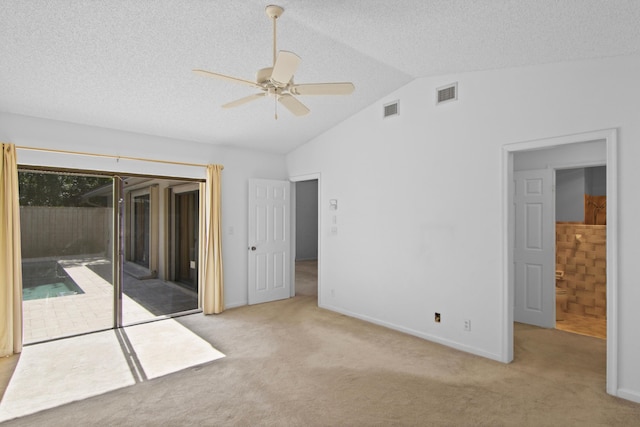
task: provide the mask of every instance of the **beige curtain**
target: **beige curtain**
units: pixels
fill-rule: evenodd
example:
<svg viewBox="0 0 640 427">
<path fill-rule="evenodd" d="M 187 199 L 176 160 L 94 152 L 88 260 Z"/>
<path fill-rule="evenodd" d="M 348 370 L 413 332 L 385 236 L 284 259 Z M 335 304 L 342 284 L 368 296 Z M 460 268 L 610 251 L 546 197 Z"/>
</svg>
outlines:
<svg viewBox="0 0 640 427">
<path fill-rule="evenodd" d="M 224 166 L 218 165 L 207 165 L 207 177 L 205 185 L 201 185 L 201 196 L 203 213 L 200 218 L 204 220 L 202 229 L 204 230 L 204 252 L 200 259 L 204 260 L 202 267 L 201 287 L 202 301 L 202 307 L 204 314 L 218 314 L 224 310 L 224 294 L 221 235 L 222 237 L 221 214 L 221 172 Z"/>
<path fill-rule="evenodd" d="M 2 143 L 2 160 L 0 164 L 0 357 L 22 352 L 22 279 L 21 256 L 20 222 L 17 163 L 15 145 Z"/>
</svg>

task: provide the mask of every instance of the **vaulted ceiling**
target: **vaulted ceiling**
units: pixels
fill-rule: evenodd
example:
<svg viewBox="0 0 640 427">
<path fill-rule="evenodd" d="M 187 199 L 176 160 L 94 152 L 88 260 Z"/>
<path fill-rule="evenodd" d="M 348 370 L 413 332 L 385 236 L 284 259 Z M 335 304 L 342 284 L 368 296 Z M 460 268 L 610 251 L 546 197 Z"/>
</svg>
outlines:
<svg viewBox="0 0 640 427">
<path fill-rule="evenodd" d="M 276 0 L 270 1 L 254 0 L 1 0 L 0 5 L 0 111 L 215 144 L 284 153 L 290 151 L 414 79 L 425 76 L 630 54 L 640 52 L 640 1 L 632 0 Z M 303 59 L 294 77 L 297 83 L 352 81 L 357 89 L 350 96 L 320 97 L 299 97 L 312 111 L 308 116 L 295 117 L 279 106 L 278 120 L 274 120 L 275 101 L 269 97 L 232 109 L 221 109 L 221 105 L 255 92 L 252 88 L 196 75 L 190 70 L 199 68 L 251 80 L 258 69 L 272 65 L 272 25 L 263 8 L 272 2 L 286 9 L 278 23 L 278 49 L 293 51 Z"/>
</svg>

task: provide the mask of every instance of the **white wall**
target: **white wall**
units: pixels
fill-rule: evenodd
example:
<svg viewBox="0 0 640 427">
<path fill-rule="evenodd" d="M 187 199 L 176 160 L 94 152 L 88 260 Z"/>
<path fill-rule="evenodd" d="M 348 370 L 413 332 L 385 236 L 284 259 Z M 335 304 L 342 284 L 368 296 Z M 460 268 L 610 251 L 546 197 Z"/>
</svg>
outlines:
<svg viewBox="0 0 640 427">
<path fill-rule="evenodd" d="M 318 180 L 312 180 L 308 181 L 302 181 L 295 183 L 296 189 L 296 195 L 295 199 L 296 207 L 296 260 L 310 260 L 317 259 L 318 251 Z"/>
<path fill-rule="evenodd" d="M 556 170 L 556 197 L 555 210 L 556 216 L 554 220 L 562 222 L 584 222 L 584 205 L 585 183 L 585 168 L 577 168 L 573 169 Z"/>
<path fill-rule="evenodd" d="M 619 129 L 619 290 L 619 395 L 640 401 L 640 342 L 635 335 L 635 326 L 640 323 L 640 287 L 635 285 L 640 274 L 635 236 L 640 235 L 640 222 L 636 221 L 640 200 L 635 194 L 640 174 L 635 164 L 640 156 L 640 85 L 636 82 L 640 71 L 640 55 L 417 79 L 286 156 L 290 176 L 322 173 L 322 195 L 321 300 L 326 308 L 366 319 L 498 360 L 503 357 L 501 334 L 504 329 L 501 296 L 506 286 L 502 276 L 502 147 L 506 144 L 612 128 Z M 435 106 L 435 88 L 458 81 L 459 101 Z M 339 199 L 338 234 L 331 235 L 328 199 Z M 399 98 L 401 115 L 382 120 L 382 104 Z M 463 332 L 463 319 L 471 319 L 472 332 Z M 442 323 L 433 323 L 434 311 L 442 313 Z"/>
<path fill-rule="evenodd" d="M 596 196 L 606 196 L 606 166 L 593 167 L 565 169 L 556 170 L 556 221 L 573 221 L 584 222 L 584 198 L 585 194 Z"/>
<path fill-rule="evenodd" d="M 4 113 L 0 113 L 0 140 L 22 146 L 135 157 L 202 164 L 212 163 L 225 165 L 222 174 L 223 261 L 225 286 L 225 303 L 228 308 L 247 304 L 247 222 L 248 178 L 287 179 L 284 156 L 251 151 L 237 150 L 192 142 L 81 125 Z M 159 163 L 137 162 L 80 156 L 56 155 L 24 150 L 18 150 L 18 162 L 22 164 L 37 164 L 95 170 L 113 170 L 161 175 L 205 178 L 204 168 L 173 166 Z"/>
<path fill-rule="evenodd" d="M 590 195 L 595 196 L 606 196 L 606 167 L 591 167 L 585 169 L 585 192 Z"/>
</svg>

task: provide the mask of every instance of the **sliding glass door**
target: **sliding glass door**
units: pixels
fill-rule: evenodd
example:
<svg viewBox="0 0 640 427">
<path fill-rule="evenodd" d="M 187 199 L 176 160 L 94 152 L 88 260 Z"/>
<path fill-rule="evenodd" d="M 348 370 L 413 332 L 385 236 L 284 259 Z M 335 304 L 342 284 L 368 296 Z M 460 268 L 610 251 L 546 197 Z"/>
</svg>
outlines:
<svg viewBox="0 0 640 427">
<path fill-rule="evenodd" d="M 25 343 L 31 343 L 153 320 L 198 309 L 197 256 L 199 249 L 198 192 L 196 183 L 151 177 L 121 177 L 23 170 L 19 172 L 23 271 L 23 296 Z"/>
</svg>

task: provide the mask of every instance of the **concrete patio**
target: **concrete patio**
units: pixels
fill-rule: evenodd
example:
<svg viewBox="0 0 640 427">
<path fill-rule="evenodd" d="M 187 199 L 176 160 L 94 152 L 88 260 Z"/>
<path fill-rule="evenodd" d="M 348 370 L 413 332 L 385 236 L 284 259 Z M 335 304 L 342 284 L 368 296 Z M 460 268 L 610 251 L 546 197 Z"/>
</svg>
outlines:
<svg viewBox="0 0 640 427">
<path fill-rule="evenodd" d="M 99 257 L 92 258 L 68 259 L 58 261 L 65 271 L 85 293 L 51 298 L 28 300 L 23 302 L 24 342 L 30 343 L 99 330 L 113 328 L 113 287 L 110 282 L 111 274 L 111 262 L 107 259 Z M 154 319 L 160 316 L 181 312 L 198 308 L 197 294 L 174 283 L 156 279 L 139 280 L 125 273 L 123 287 L 123 324 L 130 324 Z"/>
</svg>

